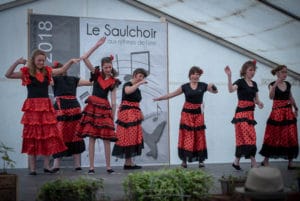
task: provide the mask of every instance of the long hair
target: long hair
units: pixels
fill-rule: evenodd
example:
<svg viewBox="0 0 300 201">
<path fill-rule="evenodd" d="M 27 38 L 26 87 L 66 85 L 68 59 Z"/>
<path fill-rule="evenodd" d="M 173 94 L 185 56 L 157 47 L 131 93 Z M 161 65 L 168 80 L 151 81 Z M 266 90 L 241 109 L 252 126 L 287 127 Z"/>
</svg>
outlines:
<svg viewBox="0 0 300 201">
<path fill-rule="evenodd" d="M 251 67 L 253 67 L 256 72 L 256 67 L 257 69 L 256 65 L 256 61 L 248 61 L 244 63 L 240 71 L 240 77 L 245 77 L 247 69 Z"/>
<path fill-rule="evenodd" d="M 35 64 L 35 58 L 40 55 L 43 55 L 46 59 L 46 53 L 44 51 L 37 49 L 33 51 L 31 58 L 30 58 L 28 63 L 29 71 L 29 72 L 31 76 L 35 76 L 36 75 L 37 67 Z M 43 74 L 44 75 L 46 75 L 46 69 L 44 68 L 42 68 L 41 71 Z"/>
</svg>

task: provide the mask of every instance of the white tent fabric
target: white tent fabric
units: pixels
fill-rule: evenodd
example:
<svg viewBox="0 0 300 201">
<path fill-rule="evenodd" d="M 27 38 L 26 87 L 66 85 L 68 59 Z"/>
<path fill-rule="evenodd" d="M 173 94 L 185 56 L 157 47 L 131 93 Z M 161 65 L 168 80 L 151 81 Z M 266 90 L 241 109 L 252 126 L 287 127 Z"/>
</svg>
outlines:
<svg viewBox="0 0 300 201">
<path fill-rule="evenodd" d="M 300 7 L 300 1 L 296 0 L 272 0 L 267 1 L 249 0 L 195 0 L 161 0 L 157 1 L 147 0 L 138 0 L 140 2 L 185 22 L 208 32 L 271 61 L 275 63 L 287 65 L 289 69 L 299 74 L 300 70 L 299 66 L 300 62 L 300 25 L 299 21 Z M 267 4 L 269 3 L 287 12 L 286 13 Z"/>
</svg>

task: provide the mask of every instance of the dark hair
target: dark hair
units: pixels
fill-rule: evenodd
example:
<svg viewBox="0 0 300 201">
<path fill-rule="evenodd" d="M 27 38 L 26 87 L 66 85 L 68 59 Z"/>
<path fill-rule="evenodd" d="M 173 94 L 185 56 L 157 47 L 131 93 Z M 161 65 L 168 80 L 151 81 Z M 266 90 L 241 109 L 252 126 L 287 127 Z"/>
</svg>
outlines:
<svg viewBox="0 0 300 201">
<path fill-rule="evenodd" d="M 105 63 L 109 63 L 112 64 L 113 57 L 112 55 L 109 57 L 103 57 L 101 60 L 101 69 Z M 112 72 L 112 77 L 116 77 L 118 74 L 118 73 L 112 66 L 112 70 L 111 74 Z M 105 76 L 103 71 L 101 70 L 102 77 L 104 78 Z"/>
<path fill-rule="evenodd" d="M 143 74 L 145 78 L 146 77 L 148 76 L 148 72 L 144 69 L 142 68 L 138 68 L 133 71 L 133 76 L 135 76 L 137 74 Z"/>
<path fill-rule="evenodd" d="M 29 70 L 30 75 L 35 76 L 36 74 L 36 66 L 34 62 L 35 58 L 40 55 L 44 56 L 46 59 L 46 53 L 44 51 L 37 49 L 35 50 L 34 50 L 32 54 L 31 59 L 30 59 L 28 64 Z M 41 70 L 44 76 L 45 74 L 46 76 L 46 70 L 47 69 L 43 68 Z"/>
<path fill-rule="evenodd" d="M 253 67 L 255 71 L 257 69 L 256 65 L 256 61 L 248 61 L 244 63 L 240 71 L 240 76 L 243 77 L 246 75 L 246 72 L 248 68 Z"/>
<path fill-rule="evenodd" d="M 189 71 L 188 77 L 189 77 L 193 74 L 198 73 L 201 75 L 203 74 L 203 70 L 199 67 L 195 66 L 192 66 Z"/>
<path fill-rule="evenodd" d="M 275 74 L 285 68 L 287 69 L 288 68 L 284 65 L 278 65 L 278 66 L 271 70 L 271 74 L 273 75 L 277 75 Z"/>
</svg>

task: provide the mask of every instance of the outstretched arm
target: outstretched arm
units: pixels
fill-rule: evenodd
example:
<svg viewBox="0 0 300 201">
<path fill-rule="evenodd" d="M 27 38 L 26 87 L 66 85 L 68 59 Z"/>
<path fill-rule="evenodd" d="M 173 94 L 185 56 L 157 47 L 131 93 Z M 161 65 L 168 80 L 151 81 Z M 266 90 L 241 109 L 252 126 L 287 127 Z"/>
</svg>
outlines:
<svg viewBox="0 0 300 201">
<path fill-rule="evenodd" d="M 20 79 L 22 77 L 22 73 L 20 72 L 14 72 L 16 68 L 19 64 L 23 64 L 24 65 L 26 64 L 26 60 L 22 57 L 21 57 L 18 59 L 10 66 L 5 75 L 7 78 L 16 79 Z"/>
<path fill-rule="evenodd" d="M 91 86 L 93 83 L 88 80 L 80 79 L 77 86 L 79 87 L 82 86 Z"/>
<path fill-rule="evenodd" d="M 142 81 L 136 83 L 131 86 L 126 86 L 125 89 L 124 88 L 126 94 L 130 94 L 137 90 L 137 89 L 140 85 L 145 84 L 148 82 L 146 81 L 148 80 L 145 79 L 141 80 Z"/>
<path fill-rule="evenodd" d="M 180 86 L 178 89 L 172 92 L 157 98 L 152 99 L 155 101 L 157 101 L 166 100 L 174 97 L 179 95 L 183 93 L 182 90 L 182 89 Z"/>
<path fill-rule="evenodd" d="M 81 55 L 81 60 L 82 58 L 84 62 L 88 69 L 92 72 L 94 72 L 94 68 L 89 59 L 88 59 L 93 52 L 97 49 L 103 44 L 105 43 L 106 39 L 106 37 L 103 37 L 99 39 L 94 46 L 90 49 L 82 56 Z"/>
<path fill-rule="evenodd" d="M 232 83 L 231 76 L 231 70 L 229 66 L 226 66 L 224 70 L 227 75 L 228 79 L 228 89 L 230 93 L 231 93 L 237 90 L 238 86 L 237 88 L 237 85 L 233 85 Z"/>
<path fill-rule="evenodd" d="M 66 63 L 63 65 L 63 67 L 55 69 L 52 69 L 52 75 L 54 76 L 62 74 L 66 72 L 71 66 L 72 65 L 77 63 L 81 60 L 78 58 L 73 58 L 71 59 Z"/>
</svg>

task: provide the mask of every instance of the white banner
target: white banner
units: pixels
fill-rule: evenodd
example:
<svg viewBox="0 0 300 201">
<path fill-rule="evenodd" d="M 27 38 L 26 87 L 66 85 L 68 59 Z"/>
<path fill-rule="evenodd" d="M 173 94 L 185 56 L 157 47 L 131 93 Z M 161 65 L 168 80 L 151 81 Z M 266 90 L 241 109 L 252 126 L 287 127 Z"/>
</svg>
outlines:
<svg viewBox="0 0 300 201">
<path fill-rule="evenodd" d="M 101 58 L 107 56 L 114 55 L 113 67 L 119 72 L 119 78 L 123 84 L 130 80 L 132 72 L 137 68 L 144 68 L 151 74 L 147 77 L 148 83 L 140 87 L 142 94 L 141 108 L 145 116 L 145 120 L 142 125 L 144 132 L 144 149 L 141 157 L 136 157 L 135 162 L 141 165 L 146 163 L 150 164 L 163 163 L 169 163 L 169 152 L 168 121 L 167 101 L 157 103 L 152 100 L 153 98 L 161 95 L 167 93 L 167 23 L 116 20 L 100 19 L 90 18 L 80 18 L 80 49 L 81 55 L 92 47 L 100 37 L 106 36 L 106 42 L 90 56 L 91 63 L 95 66 L 100 66 Z M 99 166 L 105 165 L 103 145 L 100 139 L 96 145 L 95 164 Z M 80 69 L 81 77 L 89 78 L 89 71 L 82 62 Z M 91 93 L 91 89 L 87 90 L 81 90 L 81 101 L 83 102 L 87 95 Z M 82 156 L 82 162 L 85 166 L 89 164 L 87 151 Z M 122 85 L 118 88 L 117 97 L 117 107 L 121 100 Z M 124 161 L 120 161 L 116 160 L 112 160 L 112 165 L 117 164 L 123 165 Z"/>
</svg>

